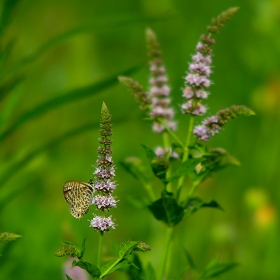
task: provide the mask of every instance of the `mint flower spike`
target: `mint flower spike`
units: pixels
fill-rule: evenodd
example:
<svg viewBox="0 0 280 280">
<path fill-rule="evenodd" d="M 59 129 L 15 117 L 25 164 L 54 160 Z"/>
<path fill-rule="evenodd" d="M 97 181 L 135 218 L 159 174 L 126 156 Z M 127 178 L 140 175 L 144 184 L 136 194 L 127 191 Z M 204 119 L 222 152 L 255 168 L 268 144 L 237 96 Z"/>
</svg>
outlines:
<svg viewBox="0 0 280 280">
<path fill-rule="evenodd" d="M 228 121 L 229 120 L 233 119 L 239 116 L 250 116 L 255 115 L 254 111 L 244 106 L 240 106 L 234 105 L 229 108 L 222 110 L 218 111 L 216 116 L 213 116 L 204 120 L 201 125 L 196 126 L 193 131 L 194 135 L 198 137 L 198 140 L 203 141 L 209 141 L 215 134 L 219 133 L 222 128 Z"/>
<path fill-rule="evenodd" d="M 212 57 L 211 58 L 212 51 L 211 47 L 215 44 L 215 40 L 211 38 L 211 35 L 219 32 L 225 22 L 229 20 L 238 10 L 238 8 L 232 8 L 222 13 L 216 18 L 212 19 L 213 26 L 208 26 L 209 35 L 204 35 L 206 34 L 201 35 L 200 40 L 196 47 L 196 54 L 192 58 L 192 62 L 189 66 L 187 74 L 185 78 L 185 86 L 183 90 L 183 97 L 186 97 L 187 102 L 181 105 L 181 110 L 183 114 L 188 114 L 200 116 L 204 115 L 208 108 L 204 105 L 202 105 L 202 101 L 208 98 L 209 94 L 207 88 L 211 86 L 211 81 L 209 78 L 212 71 L 211 69 Z"/>
<path fill-rule="evenodd" d="M 116 187 L 116 184 L 114 180 L 115 174 L 115 168 L 112 157 L 112 153 L 113 151 L 111 146 L 112 142 L 111 137 L 113 133 L 112 131 L 111 116 L 108 108 L 103 101 L 101 112 L 100 130 L 99 131 L 101 137 L 98 139 L 101 146 L 98 147 L 98 158 L 96 162 L 96 168 L 94 172 L 95 178 L 94 182 L 95 194 L 96 194 L 93 198 L 92 203 L 96 206 L 97 210 L 102 211 L 103 213 L 108 211 L 112 208 L 116 208 L 117 201 L 112 195 Z M 107 217 L 95 215 L 93 219 L 90 222 L 90 227 L 92 227 L 97 231 L 103 232 L 111 229 L 115 229 L 115 224 L 111 217 Z"/>
<path fill-rule="evenodd" d="M 149 94 L 151 102 L 151 107 L 150 116 L 154 121 L 152 130 L 157 133 L 161 133 L 165 130 L 164 126 L 157 121 L 157 119 L 162 119 L 167 126 L 174 132 L 177 128 L 177 124 L 174 120 L 174 109 L 170 107 L 171 100 L 169 96 L 170 94 L 170 88 L 168 85 L 168 79 L 166 75 L 166 71 L 161 56 L 161 52 L 157 38 L 155 33 L 151 29 L 147 28 L 146 31 L 146 38 L 149 61 L 150 67 L 150 80 L 149 78 L 150 87 Z"/>
<path fill-rule="evenodd" d="M 136 81 L 128 77 L 122 76 L 118 77 L 118 79 L 121 83 L 125 85 L 129 91 L 133 94 L 137 102 L 140 103 L 140 109 L 144 111 L 148 111 L 150 110 L 151 100 L 149 96 L 148 92 L 143 91 L 143 86 L 142 86 Z"/>
</svg>

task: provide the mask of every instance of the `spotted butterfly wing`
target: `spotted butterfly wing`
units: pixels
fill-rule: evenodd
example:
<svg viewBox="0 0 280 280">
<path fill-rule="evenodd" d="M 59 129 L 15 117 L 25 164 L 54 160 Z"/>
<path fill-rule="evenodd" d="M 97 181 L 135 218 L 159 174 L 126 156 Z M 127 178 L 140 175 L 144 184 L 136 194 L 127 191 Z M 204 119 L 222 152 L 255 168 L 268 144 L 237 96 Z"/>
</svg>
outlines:
<svg viewBox="0 0 280 280">
<path fill-rule="evenodd" d="M 76 181 L 69 181 L 64 184 L 63 191 L 64 197 L 67 202 L 70 206 L 70 212 L 74 217 L 79 219 L 83 217 L 88 211 L 92 201 L 92 197 L 94 192 L 94 188 L 91 181 L 88 183 Z"/>
</svg>

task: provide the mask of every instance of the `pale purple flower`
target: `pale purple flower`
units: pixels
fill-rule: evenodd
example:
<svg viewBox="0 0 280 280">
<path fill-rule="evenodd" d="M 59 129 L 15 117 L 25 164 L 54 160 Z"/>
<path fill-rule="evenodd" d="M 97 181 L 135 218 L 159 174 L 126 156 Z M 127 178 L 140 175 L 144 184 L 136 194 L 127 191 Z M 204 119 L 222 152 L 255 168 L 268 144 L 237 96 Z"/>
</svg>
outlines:
<svg viewBox="0 0 280 280">
<path fill-rule="evenodd" d="M 212 136 L 220 132 L 221 128 L 218 117 L 216 116 L 212 116 L 212 117 L 205 119 L 202 123 L 202 125 L 199 125 L 194 128 L 193 133 L 197 136 L 200 141 L 206 141 L 210 140 Z"/>
<path fill-rule="evenodd" d="M 199 90 L 197 90 L 196 93 L 196 97 L 200 99 L 206 99 L 208 97 L 208 93 L 205 91 L 201 89 Z"/>
<path fill-rule="evenodd" d="M 174 117 L 174 110 L 170 108 L 164 108 L 160 106 L 156 106 L 152 112 L 151 112 L 150 116 L 153 117 L 162 117 L 166 118 L 171 119 Z"/>
<path fill-rule="evenodd" d="M 164 156 L 166 155 L 168 151 L 165 149 L 161 147 L 157 147 L 155 150 L 155 154 L 160 157 L 160 156 Z M 170 158 L 177 159 L 179 158 L 179 156 L 176 152 L 172 151 L 171 150 L 170 157 Z"/>
<path fill-rule="evenodd" d="M 96 180 L 95 184 L 94 185 L 95 190 L 98 192 L 111 193 L 115 190 L 116 186 L 114 182 L 109 180 L 105 180 L 101 181 L 100 180 Z"/>
<path fill-rule="evenodd" d="M 164 126 L 158 123 L 154 122 L 152 126 L 152 130 L 157 133 L 160 133 L 164 131 L 165 130 Z"/>
<path fill-rule="evenodd" d="M 94 217 L 90 222 L 90 227 L 92 227 L 97 231 L 103 232 L 105 231 L 109 231 L 111 229 L 115 229 L 115 224 L 112 219 L 111 216 L 106 218 L 107 217 L 95 216 Z"/>
<path fill-rule="evenodd" d="M 203 105 L 197 105 L 193 111 L 192 112 L 193 115 L 196 115 L 201 116 L 205 114 L 207 110 L 207 108 Z"/>
<path fill-rule="evenodd" d="M 116 208 L 116 202 L 117 202 L 114 197 L 110 195 L 106 196 L 101 195 L 97 195 L 93 197 L 92 204 L 96 205 L 97 209 L 102 210 L 109 211 L 109 208 Z"/>
<path fill-rule="evenodd" d="M 184 88 L 183 93 L 183 97 L 187 98 L 185 99 L 190 99 L 194 96 L 194 92 L 190 86 L 188 86 Z"/>
<path fill-rule="evenodd" d="M 163 86 L 158 87 L 160 86 L 152 86 L 150 90 L 151 97 L 152 96 L 156 96 L 160 97 L 169 96 L 170 92 L 170 88 L 166 85 L 161 85 Z"/>
<path fill-rule="evenodd" d="M 210 65 L 212 61 L 210 55 L 212 51 L 207 44 L 205 44 L 198 42 L 196 49 L 197 53 L 192 56 L 192 62 L 189 66 L 188 72 L 185 78 L 185 87 L 183 91 L 183 96 L 189 101 L 181 105 L 181 110 L 183 114 L 189 114 L 201 116 L 205 114 L 207 110 L 206 106 L 201 105 L 202 100 L 208 97 L 209 93 L 205 91 L 205 88 L 208 88 L 211 84 L 209 77 L 211 73 L 211 69 Z"/>
</svg>

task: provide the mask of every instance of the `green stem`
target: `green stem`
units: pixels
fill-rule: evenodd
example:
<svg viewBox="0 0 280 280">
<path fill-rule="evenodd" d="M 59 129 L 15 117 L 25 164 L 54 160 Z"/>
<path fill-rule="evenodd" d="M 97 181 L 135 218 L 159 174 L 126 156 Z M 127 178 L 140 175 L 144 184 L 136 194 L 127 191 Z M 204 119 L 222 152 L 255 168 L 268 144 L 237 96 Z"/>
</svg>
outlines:
<svg viewBox="0 0 280 280">
<path fill-rule="evenodd" d="M 166 265 L 167 258 L 168 256 L 169 248 L 171 241 L 173 233 L 173 229 L 175 228 L 171 227 L 173 228 L 167 228 L 165 243 L 164 250 L 161 257 L 161 261 L 159 271 L 159 275 L 158 280 L 162 280 L 164 276 Z"/>
<path fill-rule="evenodd" d="M 194 117 L 191 116 L 189 123 L 189 127 L 186 140 L 186 143 L 184 147 L 184 152 L 182 160 L 182 162 L 184 162 L 188 159 L 189 153 L 189 149 L 188 147 L 190 144 L 193 128 L 194 121 Z M 179 200 L 180 194 L 183 184 L 184 180 L 184 176 L 181 176 L 178 182 L 177 191 L 177 200 Z"/>
<path fill-rule="evenodd" d="M 148 193 L 150 201 L 152 202 L 156 200 L 154 192 L 153 192 L 151 184 L 143 183 L 145 184 L 143 184 L 145 188 Z"/>
<path fill-rule="evenodd" d="M 191 197 L 195 191 L 199 184 L 199 182 L 193 182 L 192 188 L 190 190 L 188 196 Z"/>
<path fill-rule="evenodd" d="M 100 232 L 99 244 L 98 248 L 97 263 L 97 267 L 100 268 L 101 260 L 102 250 L 103 236 L 103 232 Z"/>
<path fill-rule="evenodd" d="M 165 129 L 177 142 L 178 143 L 183 147 L 184 147 L 183 143 L 181 141 L 173 131 L 171 131 L 169 127 L 165 124 L 163 120 L 159 119 L 157 119 L 158 122 L 163 125 Z"/>
<path fill-rule="evenodd" d="M 105 276 L 106 276 L 109 271 L 110 273 L 110 270 L 114 267 L 121 261 L 122 261 L 122 258 L 118 258 L 107 270 L 103 272 L 99 278 L 100 279 L 101 279 Z"/>
<path fill-rule="evenodd" d="M 163 139 L 164 149 L 167 151 L 166 156 L 169 161 L 169 159 L 170 155 L 171 151 L 172 153 L 169 141 L 169 136 L 167 132 L 165 131 L 163 134 Z M 168 192 L 172 192 L 171 184 L 167 184 L 166 186 L 165 184 L 165 188 Z M 171 173 L 171 169 L 169 167 L 166 173 L 166 178 L 169 178 Z"/>
</svg>

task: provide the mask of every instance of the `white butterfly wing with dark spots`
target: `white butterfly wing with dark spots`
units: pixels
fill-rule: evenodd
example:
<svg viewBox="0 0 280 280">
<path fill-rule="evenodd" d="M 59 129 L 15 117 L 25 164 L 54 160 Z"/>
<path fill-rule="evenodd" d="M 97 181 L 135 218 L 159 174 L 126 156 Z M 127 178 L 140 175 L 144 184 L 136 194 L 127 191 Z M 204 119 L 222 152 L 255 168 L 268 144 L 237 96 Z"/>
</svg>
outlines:
<svg viewBox="0 0 280 280">
<path fill-rule="evenodd" d="M 73 181 L 69 181 L 64 184 L 63 191 L 64 197 L 67 202 L 70 206 L 70 212 L 74 217 L 79 219 L 83 217 L 88 211 L 92 201 L 92 197 L 94 192 L 94 188 L 91 184 L 83 182 Z"/>
</svg>

